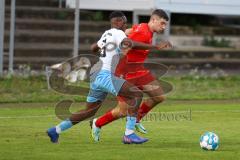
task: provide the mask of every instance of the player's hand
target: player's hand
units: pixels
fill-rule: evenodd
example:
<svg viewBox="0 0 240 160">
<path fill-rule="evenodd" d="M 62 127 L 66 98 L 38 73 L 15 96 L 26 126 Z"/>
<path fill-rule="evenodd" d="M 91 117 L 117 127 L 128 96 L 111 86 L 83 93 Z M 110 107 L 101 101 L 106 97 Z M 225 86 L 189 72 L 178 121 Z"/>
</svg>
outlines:
<svg viewBox="0 0 240 160">
<path fill-rule="evenodd" d="M 173 47 L 174 46 L 170 43 L 172 42 L 167 41 L 164 41 L 160 42 L 158 45 L 157 43 L 157 48 L 158 50 L 165 49 L 169 49 Z"/>
</svg>

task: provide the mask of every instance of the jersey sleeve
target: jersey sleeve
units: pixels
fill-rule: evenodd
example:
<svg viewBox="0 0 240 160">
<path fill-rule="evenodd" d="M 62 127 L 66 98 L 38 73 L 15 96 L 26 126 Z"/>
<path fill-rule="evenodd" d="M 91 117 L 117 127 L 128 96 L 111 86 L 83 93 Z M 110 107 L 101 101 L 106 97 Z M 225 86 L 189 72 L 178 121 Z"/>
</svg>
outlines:
<svg viewBox="0 0 240 160">
<path fill-rule="evenodd" d="M 144 28 L 140 25 L 133 25 L 132 29 L 133 29 L 132 33 L 128 36 L 130 39 L 134 41 L 146 43 L 148 40 L 148 39 L 145 34 L 144 32 Z"/>
</svg>

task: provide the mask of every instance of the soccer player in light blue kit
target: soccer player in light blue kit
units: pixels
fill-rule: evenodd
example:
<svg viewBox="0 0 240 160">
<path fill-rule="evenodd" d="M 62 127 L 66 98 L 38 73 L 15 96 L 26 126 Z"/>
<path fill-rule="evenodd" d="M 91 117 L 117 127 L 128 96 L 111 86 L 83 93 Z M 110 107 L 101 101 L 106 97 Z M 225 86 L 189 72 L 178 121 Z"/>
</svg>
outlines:
<svg viewBox="0 0 240 160">
<path fill-rule="evenodd" d="M 106 97 L 109 92 L 114 95 L 123 97 L 125 101 L 129 107 L 128 112 L 128 120 L 126 126 L 126 130 L 124 136 L 128 141 L 123 143 L 129 143 L 140 144 L 148 141 L 148 139 L 137 136 L 134 132 L 135 125 L 138 108 L 142 101 L 143 93 L 135 86 L 123 79 L 118 77 L 114 76 L 115 68 L 120 58 L 121 48 L 126 48 L 128 47 L 140 49 L 158 49 L 158 47 L 147 44 L 140 43 L 132 41 L 126 37 L 125 33 L 123 32 L 126 28 L 126 23 L 127 21 L 125 15 L 121 12 L 116 11 L 116 12 L 111 13 L 110 17 L 111 25 L 111 29 L 107 30 L 102 36 L 97 44 L 101 51 L 100 61 L 96 64 L 95 64 L 91 70 L 90 85 L 90 89 L 89 94 L 87 98 L 87 108 L 71 115 L 70 118 L 63 121 L 56 126 L 48 129 L 47 133 L 50 138 L 51 142 L 56 143 L 58 142 L 59 136 L 60 133 L 70 128 L 74 125 L 85 119 L 93 116 L 97 111 Z M 95 133 L 99 132 L 97 126 L 96 128 Z"/>
</svg>

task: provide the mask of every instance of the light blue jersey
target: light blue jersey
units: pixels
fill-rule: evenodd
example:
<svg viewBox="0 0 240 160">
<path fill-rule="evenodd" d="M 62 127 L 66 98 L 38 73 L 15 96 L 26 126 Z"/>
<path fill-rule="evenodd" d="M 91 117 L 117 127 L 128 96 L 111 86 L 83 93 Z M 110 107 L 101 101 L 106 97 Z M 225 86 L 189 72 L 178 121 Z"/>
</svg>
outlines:
<svg viewBox="0 0 240 160">
<path fill-rule="evenodd" d="M 101 48 L 101 52 L 100 61 L 92 67 L 91 72 L 90 70 L 91 78 L 90 89 L 89 94 L 87 98 L 87 102 L 95 102 L 99 100 L 102 101 L 106 98 L 107 94 L 110 93 L 116 96 L 117 96 L 121 88 L 125 81 L 125 80 L 115 76 L 114 73 L 117 65 L 120 59 L 120 47 L 119 47 L 122 41 L 126 37 L 125 33 L 121 30 L 120 30 L 113 28 L 112 29 L 105 31 L 105 32 L 101 37 L 97 44 L 98 44 L 99 48 Z"/>
</svg>

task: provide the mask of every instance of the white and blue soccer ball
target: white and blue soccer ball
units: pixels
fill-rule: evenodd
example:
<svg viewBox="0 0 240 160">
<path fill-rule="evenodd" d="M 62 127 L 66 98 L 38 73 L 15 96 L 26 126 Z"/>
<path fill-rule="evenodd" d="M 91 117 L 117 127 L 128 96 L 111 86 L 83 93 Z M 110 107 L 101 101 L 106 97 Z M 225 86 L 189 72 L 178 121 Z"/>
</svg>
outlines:
<svg viewBox="0 0 240 160">
<path fill-rule="evenodd" d="M 208 150 L 213 151 L 218 149 L 219 145 L 219 139 L 218 135 L 212 132 L 207 132 L 203 134 L 200 139 L 200 147 L 205 150 Z"/>
</svg>

